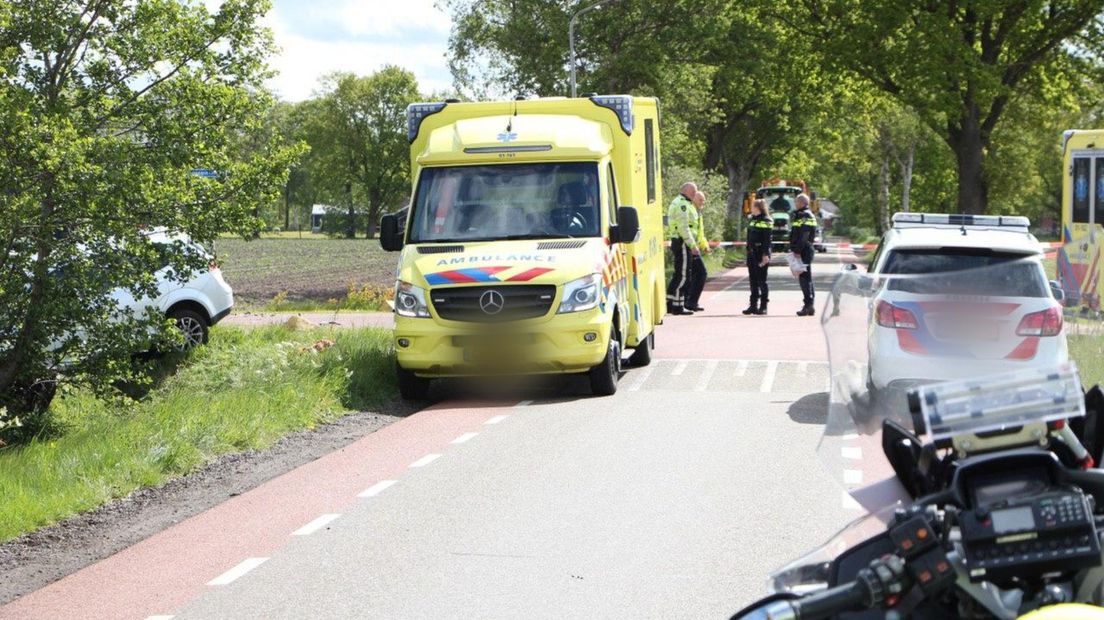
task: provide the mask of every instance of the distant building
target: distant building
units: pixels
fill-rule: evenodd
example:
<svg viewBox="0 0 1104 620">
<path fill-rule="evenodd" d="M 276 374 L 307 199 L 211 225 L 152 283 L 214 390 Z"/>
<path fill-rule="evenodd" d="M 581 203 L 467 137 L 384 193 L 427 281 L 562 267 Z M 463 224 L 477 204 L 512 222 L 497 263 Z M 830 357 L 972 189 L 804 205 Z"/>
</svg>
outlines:
<svg viewBox="0 0 1104 620">
<path fill-rule="evenodd" d="M 315 204 L 312 206 L 311 221 L 311 232 L 318 233 L 322 231 L 323 219 L 327 212 L 335 212 L 340 208 L 329 205 Z"/>
</svg>

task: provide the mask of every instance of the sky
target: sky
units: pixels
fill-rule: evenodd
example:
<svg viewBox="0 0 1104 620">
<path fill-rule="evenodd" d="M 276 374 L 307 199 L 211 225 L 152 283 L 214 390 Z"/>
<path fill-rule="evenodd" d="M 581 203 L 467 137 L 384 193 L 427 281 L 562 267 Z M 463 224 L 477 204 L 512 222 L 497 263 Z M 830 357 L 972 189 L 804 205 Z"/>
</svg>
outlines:
<svg viewBox="0 0 1104 620">
<path fill-rule="evenodd" d="M 267 83 L 281 99 L 292 101 L 307 99 L 318 88 L 319 78 L 334 71 L 347 71 L 362 75 L 368 74 L 388 64 L 397 65 L 414 72 L 422 92 L 450 90 L 452 83 L 445 58 L 451 21 L 446 12 L 435 7 L 435 0 L 274 0 L 272 9 L 265 19 L 265 25 L 272 30 L 279 52 L 269 63 L 279 74 Z M 205 0 L 209 8 L 217 9 L 222 0 Z"/>
</svg>

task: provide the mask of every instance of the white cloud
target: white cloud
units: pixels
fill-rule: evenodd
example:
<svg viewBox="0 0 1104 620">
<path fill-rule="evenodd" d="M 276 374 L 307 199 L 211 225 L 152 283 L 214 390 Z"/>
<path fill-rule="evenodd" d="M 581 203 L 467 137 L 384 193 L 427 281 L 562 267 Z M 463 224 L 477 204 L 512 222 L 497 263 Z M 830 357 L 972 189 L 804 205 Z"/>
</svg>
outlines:
<svg viewBox="0 0 1104 620">
<path fill-rule="evenodd" d="M 302 24 L 288 23 L 277 6 L 266 18 L 266 25 L 271 28 L 280 51 L 269 63 L 279 74 L 267 83 L 283 99 L 297 101 L 309 98 L 319 85 L 319 78 L 334 71 L 347 71 L 363 75 L 377 70 L 387 64 L 398 65 L 415 73 L 422 92 L 450 89 L 451 83 L 445 58 L 450 21 L 447 15 L 433 6 L 433 0 L 367 0 L 311 4 L 305 16 L 310 23 L 306 30 L 312 33 L 329 31 L 334 35 L 325 39 L 298 33 Z"/>
<path fill-rule="evenodd" d="M 349 34 L 375 36 L 393 36 L 405 33 L 434 33 L 447 35 L 450 29 L 451 23 L 446 13 L 434 6 L 434 0 L 353 0 L 346 3 L 334 12 L 339 15 L 344 28 Z"/>
</svg>

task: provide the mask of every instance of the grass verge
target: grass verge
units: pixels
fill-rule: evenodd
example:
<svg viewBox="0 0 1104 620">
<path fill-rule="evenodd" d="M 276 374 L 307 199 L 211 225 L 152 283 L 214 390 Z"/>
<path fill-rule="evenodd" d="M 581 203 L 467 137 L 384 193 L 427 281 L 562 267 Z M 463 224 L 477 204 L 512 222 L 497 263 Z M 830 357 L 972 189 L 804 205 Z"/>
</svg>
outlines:
<svg viewBox="0 0 1104 620">
<path fill-rule="evenodd" d="M 1083 386 L 1089 388 L 1095 385 L 1101 385 L 1104 389 L 1104 326 L 1094 322 L 1091 329 L 1078 330 L 1082 333 L 1069 333 L 1068 338 L 1070 357 L 1077 363 Z"/>
<path fill-rule="evenodd" d="M 140 400 L 102 401 L 78 390 L 58 397 L 52 407 L 59 431 L 55 436 L 0 450 L 0 543 L 123 496 L 140 487 L 154 486 L 183 474 L 221 454 L 268 447 L 291 431 L 308 429 L 353 411 L 372 408 L 394 398 L 390 332 L 372 329 L 290 331 L 282 326 L 245 330 L 221 326 L 212 333 L 211 344 L 166 365 L 179 365 Z"/>
</svg>

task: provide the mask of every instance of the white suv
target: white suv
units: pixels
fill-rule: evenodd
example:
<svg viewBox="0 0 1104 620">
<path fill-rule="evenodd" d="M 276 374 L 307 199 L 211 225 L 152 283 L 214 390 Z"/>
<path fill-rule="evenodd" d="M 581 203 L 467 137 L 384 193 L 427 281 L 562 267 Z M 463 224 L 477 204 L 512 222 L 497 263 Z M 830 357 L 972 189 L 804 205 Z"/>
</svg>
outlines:
<svg viewBox="0 0 1104 620">
<path fill-rule="evenodd" d="M 233 291 L 223 278 L 219 267 L 208 252 L 185 235 L 168 233 L 159 229 L 146 233 L 146 238 L 155 245 L 168 251 L 181 246 L 208 258 L 208 270 L 195 273 L 185 283 L 171 277 L 171 267 L 161 267 L 154 275 L 158 291 L 156 297 L 144 297 L 137 300 L 127 289 L 116 289 L 111 293 L 120 308 L 132 310 L 137 317 L 147 309 L 153 308 L 174 320 L 185 338 L 180 349 L 189 349 L 208 342 L 209 328 L 229 314 L 234 304 Z"/>
<path fill-rule="evenodd" d="M 917 383 L 1032 367 L 1043 367 L 1069 361 L 1061 307 L 1042 267 L 1043 248 L 1028 230 L 1029 220 L 1025 217 L 898 213 L 893 218 L 893 227 L 885 235 L 871 263 L 872 280 L 877 286 L 872 302 L 868 339 L 871 383 L 875 389 L 906 387 Z M 877 278 L 877 274 L 902 275 L 897 278 Z"/>
</svg>

